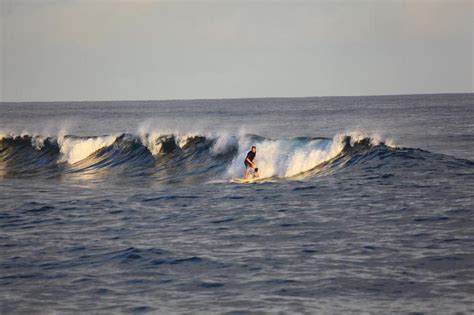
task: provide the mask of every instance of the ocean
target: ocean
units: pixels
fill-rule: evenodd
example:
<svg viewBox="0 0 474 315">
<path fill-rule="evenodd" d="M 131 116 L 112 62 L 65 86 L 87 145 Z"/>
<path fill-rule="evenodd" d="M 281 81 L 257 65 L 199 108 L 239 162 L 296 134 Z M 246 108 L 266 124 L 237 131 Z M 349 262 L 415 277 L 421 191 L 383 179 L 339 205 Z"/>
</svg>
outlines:
<svg viewBox="0 0 474 315">
<path fill-rule="evenodd" d="M 0 314 L 92 313 L 226 314 L 283 313 L 474 313 L 474 94 L 434 94 L 424 95 L 200 100 L 79 102 L 0 103 Z M 231 181 L 244 175 L 244 158 L 252 145 L 256 145 L 260 182 L 241 184 Z"/>
</svg>

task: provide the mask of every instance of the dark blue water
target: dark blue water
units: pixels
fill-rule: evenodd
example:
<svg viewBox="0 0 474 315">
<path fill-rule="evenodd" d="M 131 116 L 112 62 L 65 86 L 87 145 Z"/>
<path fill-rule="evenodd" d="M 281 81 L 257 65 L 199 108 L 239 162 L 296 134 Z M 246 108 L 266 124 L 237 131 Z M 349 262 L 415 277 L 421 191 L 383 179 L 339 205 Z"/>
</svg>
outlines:
<svg viewBox="0 0 474 315">
<path fill-rule="evenodd" d="M 474 94 L 369 97 L 80 103 L 0 103 L 0 309 L 0 313 L 115 313 L 119 312 L 154 313 L 335 313 L 342 312 L 407 313 L 473 313 L 474 271 Z M 257 145 L 257 161 L 263 181 L 252 184 L 235 184 L 231 180 L 243 175 L 243 158 L 251 145 Z"/>
</svg>

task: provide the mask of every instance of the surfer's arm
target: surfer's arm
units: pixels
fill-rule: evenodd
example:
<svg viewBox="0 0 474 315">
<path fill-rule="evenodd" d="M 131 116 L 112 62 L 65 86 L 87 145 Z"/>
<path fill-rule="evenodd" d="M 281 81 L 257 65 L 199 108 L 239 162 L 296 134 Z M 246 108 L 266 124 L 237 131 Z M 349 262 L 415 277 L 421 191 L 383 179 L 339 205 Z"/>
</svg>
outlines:
<svg viewBox="0 0 474 315">
<path fill-rule="evenodd" d="M 252 162 L 247 156 L 246 161 L 246 162 L 253 166 L 254 169 L 256 167 L 256 163 Z"/>
</svg>

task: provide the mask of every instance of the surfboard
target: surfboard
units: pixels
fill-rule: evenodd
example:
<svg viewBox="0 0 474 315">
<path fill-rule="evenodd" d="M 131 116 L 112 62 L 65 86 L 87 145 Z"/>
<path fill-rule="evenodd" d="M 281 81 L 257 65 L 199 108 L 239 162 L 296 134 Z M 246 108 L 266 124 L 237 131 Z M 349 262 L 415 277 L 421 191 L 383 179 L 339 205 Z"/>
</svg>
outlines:
<svg viewBox="0 0 474 315">
<path fill-rule="evenodd" d="M 241 178 L 234 178 L 230 181 L 234 183 L 246 184 L 259 182 L 263 182 L 270 179 L 266 178 L 249 178 L 245 179 Z"/>
<path fill-rule="evenodd" d="M 241 183 L 239 184 L 247 183 L 251 183 L 255 181 L 255 179 L 251 178 L 247 179 L 239 178 L 234 178 L 230 180 L 232 181 L 230 182 L 237 183 Z"/>
</svg>

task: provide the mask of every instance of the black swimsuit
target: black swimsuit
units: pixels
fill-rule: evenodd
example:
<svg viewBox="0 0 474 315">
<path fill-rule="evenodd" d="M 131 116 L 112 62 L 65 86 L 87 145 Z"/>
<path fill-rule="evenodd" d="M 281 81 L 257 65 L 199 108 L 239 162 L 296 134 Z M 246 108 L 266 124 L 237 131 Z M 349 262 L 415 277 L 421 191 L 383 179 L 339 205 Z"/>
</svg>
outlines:
<svg viewBox="0 0 474 315">
<path fill-rule="evenodd" d="M 248 167 L 253 167 L 253 165 L 247 161 L 247 158 L 251 161 L 253 162 L 254 159 L 256 154 L 254 152 L 250 151 L 251 152 L 248 152 L 247 156 L 244 162 L 245 166 Z"/>
</svg>

